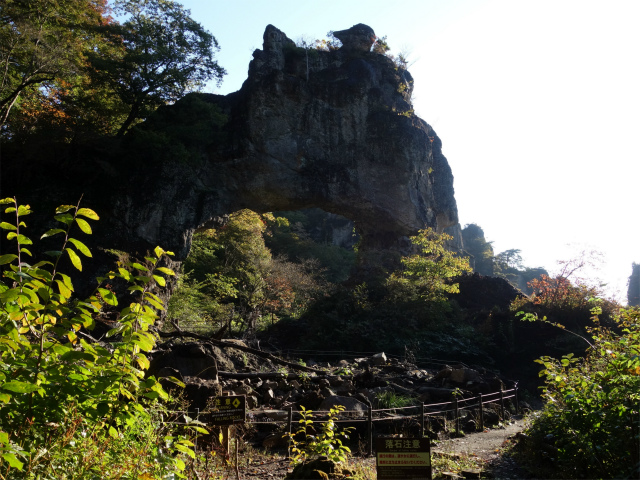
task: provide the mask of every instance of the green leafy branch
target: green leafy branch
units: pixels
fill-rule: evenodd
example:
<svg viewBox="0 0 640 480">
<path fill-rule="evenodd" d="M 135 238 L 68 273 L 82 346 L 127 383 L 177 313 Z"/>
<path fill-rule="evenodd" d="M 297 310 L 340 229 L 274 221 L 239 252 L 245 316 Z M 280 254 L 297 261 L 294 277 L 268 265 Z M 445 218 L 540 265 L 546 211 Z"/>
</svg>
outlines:
<svg viewBox="0 0 640 480">
<path fill-rule="evenodd" d="M 300 413 L 302 417 L 299 421 L 301 427 L 294 433 L 285 434 L 291 444 L 291 464 L 296 465 L 324 455 L 330 460 L 338 463 L 345 462 L 352 451 L 342 443 L 342 438 L 346 439 L 354 427 L 348 427 L 338 431 L 337 422 L 339 413 L 345 410 L 345 406 L 339 405 L 329 410 L 328 419 L 314 423 L 313 411 L 306 409 L 302 406 Z M 320 424 L 320 431 L 316 432 L 316 424 Z"/>
<path fill-rule="evenodd" d="M 60 259 L 66 254 L 75 269 L 82 271 L 81 255 L 90 258 L 92 253 L 84 243 L 70 235 L 73 226 L 85 234 L 92 234 L 90 222 L 100 219 L 93 210 L 75 205 L 63 205 L 56 209 L 54 218 L 66 227 L 47 230 L 41 239 L 59 235 L 63 237 L 61 249 L 46 252 L 54 261 L 27 262 L 23 259 L 34 254 L 25 247 L 34 243 L 21 232 L 26 226 L 22 218 L 32 212 L 28 205 L 18 205 L 16 198 L 4 198 L 0 205 L 8 205 L 4 212 L 15 216 L 15 223 L 1 222 L 0 228 L 8 232 L 7 239 L 16 242 L 16 254 L 0 255 L 0 265 L 6 265 L 0 285 L 0 478 L 16 478 L 17 472 L 32 473 L 41 469 L 48 470 L 58 461 L 72 461 L 64 449 L 55 454 L 52 445 L 63 446 L 81 430 L 86 435 L 78 439 L 79 445 L 93 439 L 94 445 L 116 445 L 107 438 L 118 441 L 140 422 L 151 426 L 153 414 L 149 408 L 154 402 L 169 400 L 168 395 L 154 376 L 144 379 L 144 371 L 150 366 L 146 354 L 155 347 L 156 335 L 151 328 L 164 308 L 162 300 L 150 290 L 153 285 L 165 286 L 167 276 L 175 275 L 172 270 L 158 265 L 163 257 L 172 254 L 157 246 L 143 264 L 136 261 L 120 265 L 98 281 L 98 285 L 88 299 L 80 300 L 73 297 L 74 288 L 71 278 L 58 270 Z M 105 282 L 116 278 L 124 280 L 135 300 L 120 311 L 117 325 L 106 336 L 118 340 L 108 344 L 86 342 L 81 329 L 91 330 L 103 308 L 118 306 L 118 299 Z M 188 437 L 170 432 L 163 438 L 172 454 L 159 462 L 147 462 L 148 469 L 165 468 L 183 478 L 184 463 L 180 455 L 194 456 Z M 92 462 L 82 462 L 78 468 L 100 474 L 105 469 L 104 456 L 94 456 L 86 449 L 82 454 L 92 458 Z M 67 425 L 70 433 L 57 433 L 61 425 Z"/>
</svg>

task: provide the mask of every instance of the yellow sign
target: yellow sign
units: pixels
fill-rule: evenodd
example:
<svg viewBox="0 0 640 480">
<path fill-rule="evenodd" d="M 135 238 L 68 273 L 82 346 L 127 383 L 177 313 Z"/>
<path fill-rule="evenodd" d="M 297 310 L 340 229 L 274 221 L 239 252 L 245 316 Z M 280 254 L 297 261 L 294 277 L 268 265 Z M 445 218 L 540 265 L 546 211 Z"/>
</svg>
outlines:
<svg viewBox="0 0 640 480">
<path fill-rule="evenodd" d="M 236 396 L 223 396 L 215 397 L 214 402 L 215 410 L 209 413 L 209 423 L 213 425 L 230 425 L 238 423 L 244 423 L 246 414 L 246 398 L 243 394 Z"/>
</svg>

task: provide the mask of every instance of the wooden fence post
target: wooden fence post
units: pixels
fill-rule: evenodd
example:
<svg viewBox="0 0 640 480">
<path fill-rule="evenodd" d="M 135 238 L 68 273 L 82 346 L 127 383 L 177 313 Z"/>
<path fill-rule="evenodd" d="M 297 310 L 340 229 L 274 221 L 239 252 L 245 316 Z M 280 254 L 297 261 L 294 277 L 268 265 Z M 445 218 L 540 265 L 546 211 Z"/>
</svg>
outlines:
<svg viewBox="0 0 640 480">
<path fill-rule="evenodd" d="M 196 451 L 197 453 L 198 447 L 198 436 L 196 432 L 194 442 L 194 451 Z M 199 421 L 200 409 L 198 408 L 196 408 L 196 421 Z"/>
<path fill-rule="evenodd" d="M 420 430 L 420 437 L 423 438 L 425 434 L 425 419 L 424 408 L 424 404 L 422 401 L 421 406 L 421 411 Z"/>
<path fill-rule="evenodd" d="M 372 422 L 373 418 L 372 411 L 372 407 L 368 405 L 368 445 L 369 453 L 368 451 L 369 456 L 373 456 L 373 435 Z"/>
<path fill-rule="evenodd" d="M 482 393 L 479 394 L 480 404 L 480 409 L 479 407 L 480 415 L 480 430 L 483 431 L 484 431 L 484 412 L 483 401 L 483 397 Z"/>
<path fill-rule="evenodd" d="M 500 394 L 501 412 L 501 420 L 503 420 L 504 422 L 505 417 L 505 413 L 504 396 L 504 392 L 501 386 Z"/>
<path fill-rule="evenodd" d="M 460 430 L 460 416 L 459 411 L 458 398 L 456 397 L 454 398 L 455 416 L 456 434 L 461 431 Z"/>
<path fill-rule="evenodd" d="M 293 414 L 293 407 L 289 407 L 288 416 L 288 431 L 291 436 L 292 430 Z M 290 453 L 292 441 L 292 439 L 289 435 L 289 439 L 287 451 L 287 457 L 290 458 Z"/>
</svg>

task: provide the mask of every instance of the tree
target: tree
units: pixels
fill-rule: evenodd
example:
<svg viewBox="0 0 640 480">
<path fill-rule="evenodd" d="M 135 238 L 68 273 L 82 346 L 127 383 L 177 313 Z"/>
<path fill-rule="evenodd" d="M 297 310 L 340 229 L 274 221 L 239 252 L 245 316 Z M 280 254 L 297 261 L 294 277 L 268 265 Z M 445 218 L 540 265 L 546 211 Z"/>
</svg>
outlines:
<svg viewBox="0 0 640 480">
<path fill-rule="evenodd" d="M 523 265 L 523 261 L 520 249 L 510 249 L 500 253 L 495 256 L 495 262 L 496 268 L 498 272 L 506 272 L 510 270 L 514 270 L 518 271 L 522 269 Z"/>
<path fill-rule="evenodd" d="M 446 300 L 448 294 L 459 292 L 459 285 L 450 281 L 455 277 L 472 270 L 466 258 L 458 256 L 446 248 L 446 241 L 453 239 L 449 235 L 437 233 L 429 228 L 420 231 L 418 235 L 411 238 L 412 243 L 419 249 L 419 253 L 402 258 L 403 269 L 392 274 L 387 282 L 393 297 L 410 299 L 414 297 L 429 301 L 441 301 Z"/>
<path fill-rule="evenodd" d="M 186 93 L 195 90 L 214 78 L 219 84 L 226 72 L 214 59 L 214 52 L 220 48 L 215 37 L 189 16 L 190 12 L 172 0 L 116 0 L 115 13 L 127 18 L 124 23 L 105 27 L 105 32 L 110 38 L 112 50 L 122 45 L 121 56 L 108 55 L 104 56 L 101 50 L 90 57 L 98 77 L 109 85 L 129 108 L 128 114 L 117 134 L 122 136 L 137 119 L 144 118 L 158 106 L 175 101 Z"/>
<path fill-rule="evenodd" d="M 95 46 L 96 34 L 96 27 L 102 23 L 108 11 L 105 0 L 4 0 L 0 7 L 0 126 L 5 125 L 12 110 L 19 102 L 21 97 L 27 95 L 37 95 L 41 87 L 51 85 L 56 79 L 73 77 L 84 66 L 85 54 Z"/>
<path fill-rule="evenodd" d="M 489 276 L 493 276 L 494 272 L 494 253 L 492 243 L 486 241 L 484 232 L 482 228 L 475 224 L 467 224 L 462 231 L 462 235 L 465 251 L 469 253 L 472 257 L 472 264 L 474 271 L 482 275 Z"/>
</svg>

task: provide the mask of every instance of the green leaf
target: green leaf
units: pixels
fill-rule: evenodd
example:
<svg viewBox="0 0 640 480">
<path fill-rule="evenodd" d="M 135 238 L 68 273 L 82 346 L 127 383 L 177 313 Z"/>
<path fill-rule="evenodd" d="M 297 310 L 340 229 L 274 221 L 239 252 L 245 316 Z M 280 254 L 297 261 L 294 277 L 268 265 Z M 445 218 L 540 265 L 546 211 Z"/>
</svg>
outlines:
<svg viewBox="0 0 640 480">
<path fill-rule="evenodd" d="M 102 288 L 98 288 L 98 290 L 100 294 L 105 302 L 106 303 L 110 305 L 115 306 L 118 304 L 116 296 L 109 290 L 107 289 Z"/>
<path fill-rule="evenodd" d="M 13 254 L 7 254 L 0 256 L 0 265 L 3 265 L 9 263 L 18 258 L 18 256 Z"/>
<path fill-rule="evenodd" d="M 83 216 L 92 220 L 99 220 L 99 217 L 96 212 L 88 208 L 81 208 L 77 211 L 77 215 Z"/>
<path fill-rule="evenodd" d="M 80 218 L 76 218 L 76 222 L 81 231 L 87 234 L 92 234 L 92 230 L 90 224 L 85 220 Z"/>
<path fill-rule="evenodd" d="M 74 244 L 75 247 L 84 255 L 88 257 L 92 257 L 92 255 L 89 249 L 85 244 L 78 240 L 73 238 L 69 238 L 69 241 Z"/>
<path fill-rule="evenodd" d="M 19 470 L 22 470 L 23 464 L 13 453 L 4 453 L 3 455 L 2 453 L 2 458 L 8 463 L 10 467 L 15 468 Z"/>
<path fill-rule="evenodd" d="M 175 272 L 171 269 L 164 267 L 157 267 L 156 270 L 167 275 L 174 276 L 175 276 Z"/>
<path fill-rule="evenodd" d="M 64 283 L 67 287 L 69 290 L 74 291 L 74 288 L 71 279 L 68 275 L 60 273 L 58 273 L 62 278 Z"/>
<path fill-rule="evenodd" d="M 143 351 L 150 352 L 153 348 L 155 344 L 154 342 L 144 338 L 139 338 L 131 341 L 133 343 L 139 347 Z"/>
<path fill-rule="evenodd" d="M 112 426 L 110 426 L 108 431 L 109 435 L 113 438 L 118 438 L 119 436 L 118 431 Z"/>
<path fill-rule="evenodd" d="M 164 310 L 164 305 L 159 301 L 155 300 L 155 299 L 148 296 L 146 296 L 145 299 L 148 302 L 157 309 L 160 310 Z"/>
<path fill-rule="evenodd" d="M 0 224 L 0 228 L 7 230 L 17 230 L 17 228 L 15 225 L 5 222 L 1 222 Z"/>
<path fill-rule="evenodd" d="M 150 367 L 150 362 L 146 356 L 139 354 L 136 356 L 136 360 L 141 369 L 146 370 Z"/>
<path fill-rule="evenodd" d="M 164 287 L 166 286 L 166 280 L 162 277 L 157 275 L 153 275 L 153 279 L 156 281 L 159 286 Z"/>
<path fill-rule="evenodd" d="M 170 377 L 163 377 L 163 380 L 165 380 L 173 383 L 183 388 L 185 388 L 185 384 L 177 378 L 172 376 L 168 376 Z"/>
<path fill-rule="evenodd" d="M 20 205 L 18 208 L 18 216 L 22 216 L 31 214 L 32 212 L 29 205 Z"/>
<path fill-rule="evenodd" d="M 127 280 L 127 281 L 131 279 L 132 276 L 130 272 L 127 270 L 121 267 L 119 267 L 118 270 L 123 279 Z"/>
<path fill-rule="evenodd" d="M 70 210 L 75 208 L 75 206 L 73 205 L 61 205 L 56 208 L 55 213 L 58 214 L 64 213 Z"/>
<path fill-rule="evenodd" d="M 17 236 L 17 241 L 22 245 L 30 245 L 34 243 L 27 237 L 21 234 Z"/>
<path fill-rule="evenodd" d="M 144 266 L 139 263 L 135 262 L 131 264 L 131 268 L 132 267 L 140 271 L 142 271 L 146 272 L 149 270 Z"/>
<path fill-rule="evenodd" d="M 160 258 L 165 251 L 159 246 L 156 246 L 154 250 L 154 252 L 157 258 Z"/>
<path fill-rule="evenodd" d="M 19 288 L 13 288 L 0 293 L 0 300 L 3 302 L 8 303 L 13 301 L 19 297 L 20 293 L 21 293 Z"/>
<path fill-rule="evenodd" d="M 59 257 L 61 256 L 63 252 L 58 250 L 53 250 L 55 251 L 45 251 L 44 254 L 45 254 L 52 257 Z"/>
<path fill-rule="evenodd" d="M 64 297 L 68 299 L 72 296 L 72 292 L 63 281 L 55 279 L 56 284 L 57 283 L 60 294 Z"/>
<path fill-rule="evenodd" d="M 49 302 L 50 297 L 50 293 L 48 289 L 43 287 L 42 287 L 37 290 L 37 292 L 41 299 L 42 298 L 45 304 Z"/>
<path fill-rule="evenodd" d="M 29 250 L 25 248 L 21 248 L 20 251 L 22 253 L 24 253 L 30 256 L 33 256 L 31 252 L 30 250 L 29 252 Z"/>
<path fill-rule="evenodd" d="M 75 252 L 75 251 L 68 247 L 64 250 L 66 250 L 74 267 L 80 271 L 82 271 L 82 265 L 81 261 L 79 257 Z"/>
<path fill-rule="evenodd" d="M 2 387 L 4 389 L 16 393 L 29 393 L 35 391 L 39 389 L 38 385 L 27 382 L 21 382 L 16 380 L 12 380 L 3 384 Z"/>
<path fill-rule="evenodd" d="M 0 205 L 11 204 L 15 204 L 15 199 L 13 198 L 7 197 L 5 198 L 0 200 Z"/>
<path fill-rule="evenodd" d="M 128 326 L 126 325 L 121 325 L 117 327 L 108 331 L 106 335 L 107 338 L 109 338 L 118 334 L 128 328 Z"/>
<path fill-rule="evenodd" d="M 8 403 L 10 401 L 11 397 L 9 394 L 5 393 L 0 393 L 0 402 L 4 403 Z"/>
<path fill-rule="evenodd" d="M 190 457 L 195 459 L 195 454 L 193 450 L 181 444 L 177 443 L 173 445 L 175 446 L 175 448 L 180 451 L 189 455 Z"/>
<path fill-rule="evenodd" d="M 95 362 L 95 356 L 91 353 L 80 351 L 69 351 L 61 356 L 60 359 L 64 361 L 83 360 L 91 362 Z"/>
<path fill-rule="evenodd" d="M 42 239 L 53 236 L 60 233 L 66 233 L 65 230 L 61 229 L 50 229 L 41 236 L 41 240 Z"/>
<path fill-rule="evenodd" d="M 56 215 L 55 214 L 54 219 L 58 221 L 66 224 L 69 225 L 73 222 L 73 216 L 67 213 L 62 213 L 64 214 Z"/>
</svg>

